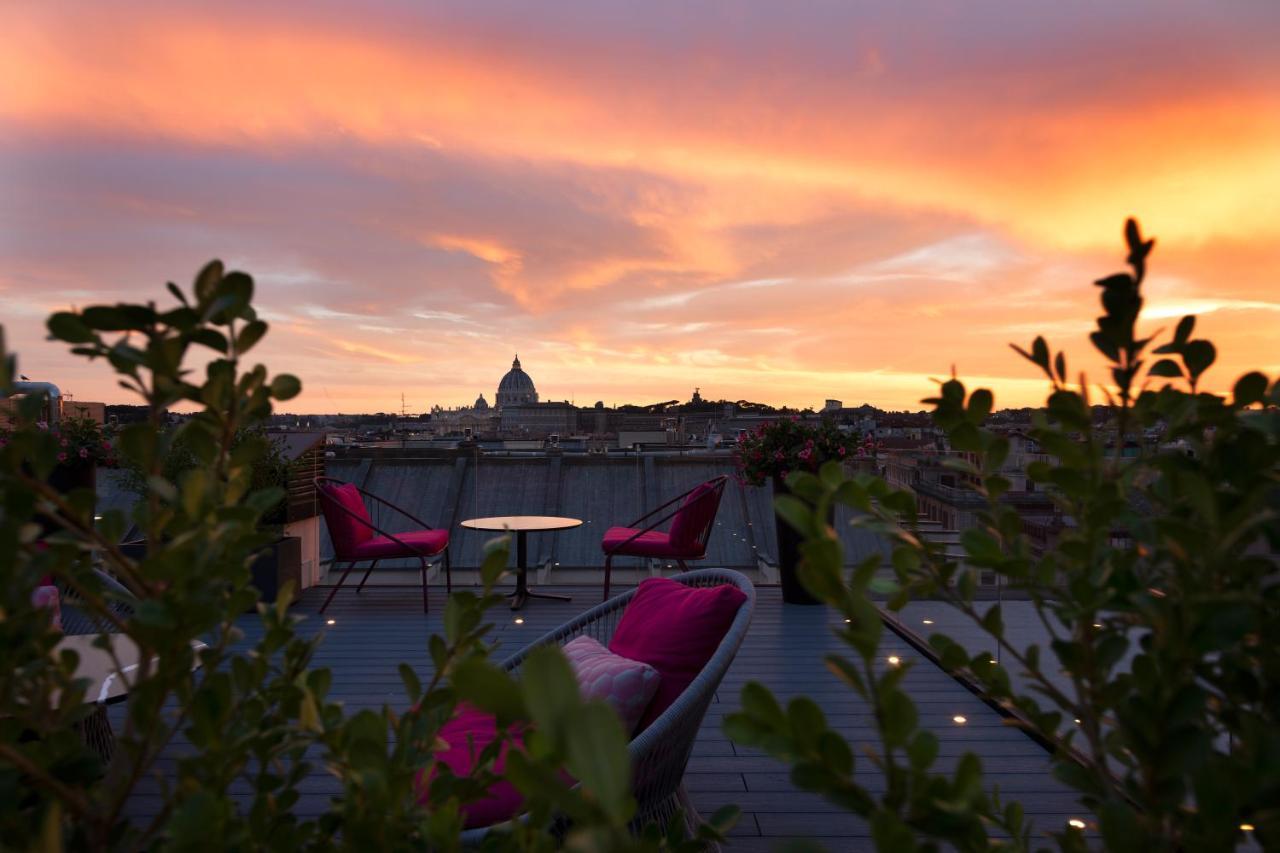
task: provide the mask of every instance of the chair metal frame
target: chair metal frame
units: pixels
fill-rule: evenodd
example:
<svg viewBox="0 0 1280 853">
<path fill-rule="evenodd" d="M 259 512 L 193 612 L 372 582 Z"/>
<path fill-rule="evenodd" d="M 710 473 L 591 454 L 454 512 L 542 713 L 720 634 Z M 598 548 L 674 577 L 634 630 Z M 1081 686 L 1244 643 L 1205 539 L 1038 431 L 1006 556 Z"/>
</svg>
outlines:
<svg viewBox="0 0 1280 853">
<path fill-rule="evenodd" d="M 442 554 L 446 578 L 446 594 L 451 594 L 451 571 L 448 540 L 441 551 L 428 553 L 401 540 L 394 534 L 384 530 L 373 523 L 372 519 L 364 519 L 333 498 L 327 491 L 329 484 L 348 485 L 348 481 L 322 475 L 313 479 L 320 500 L 338 509 L 365 527 L 399 545 L 407 553 L 393 557 L 368 558 L 371 562 L 355 591 L 359 594 L 372 571 L 382 559 L 419 559 L 424 614 L 428 612 L 428 595 L 427 572 L 429 559 Z M 340 558 L 335 545 L 335 554 L 330 567 L 335 568 L 340 563 L 347 563 L 343 574 L 319 610 L 319 614 L 323 614 L 356 564 L 365 560 Z M 418 524 L 421 529 L 436 529 L 402 508 L 350 482 L 364 498 L 370 498 Z"/>
<path fill-rule="evenodd" d="M 741 590 L 747 596 L 712 656 L 685 690 L 648 726 L 632 738 L 628 748 L 632 767 L 632 792 L 637 802 L 637 811 L 630 828 L 637 834 L 654 821 L 664 828 L 677 811 L 682 809 L 688 830 L 695 831 L 701 820 L 686 793 L 682 780 L 701 724 L 720 684 L 746 636 L 753 615 L 756 597 L 752 582 L 739 572 L 727 569 L 704 569 L 674 575 L 669 579 L 693 587 L 708 587 L 729 584 Z M 517 673 L 527 656 L 535 649 L 550 644 L 562 645 L 585 633 L 607 646 L 626 608 L 637 592 L 635 588 L 598 605 L 529 644 L 502 663 L 505 670 Z M 460 837 L 465 847 L 479 846 L 489 832 L 511 826 L 510 822 L 466 830 Z"/>
<path fill-rule="evenodd" d="M 716 512 L 710 518 L 696 540 L 700 550 L 697 555 L 673 558 L 684 572 L 690 571 L 684 560 L 699 560 L 705 557 L 708 541 L 729 476 L 724 474 L 694 486 L 632 522 L 624 526 L 632 529 L 645 520 L 678 502 L 682 501 L 699 488 L 705 485 L 712 485 L 712 490 L 699 497 L 698 502 L 714 498 L 716 504 Z M 611 566 L 614 556 L 648 556 L 630 554 L 625 550 L 627 545 L 671 520 L 685 508 L 678 505 L 675 510 L 658 519 L 606 552 L 605 561 L 605 575 L 603 589 L 603 599 L 608 600 L 611 582 Z"/>
</svg>

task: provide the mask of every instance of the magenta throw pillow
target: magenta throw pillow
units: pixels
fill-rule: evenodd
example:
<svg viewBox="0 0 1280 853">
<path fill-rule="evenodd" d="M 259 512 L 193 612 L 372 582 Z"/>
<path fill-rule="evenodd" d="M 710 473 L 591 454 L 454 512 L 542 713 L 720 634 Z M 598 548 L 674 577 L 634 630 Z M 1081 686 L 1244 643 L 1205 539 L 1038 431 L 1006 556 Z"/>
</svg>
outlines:
<svg viewBox="0 0 1280 853">
<path fill-rule="evenodd" d="M 717 512 L 719 500 L 712 485 L 704 483 L 692 491 L 682 503 L 679 511 L 674 517 L 669 533 L 671 546 L 680 551 L 700 553 L 702 549 L 698 539 L 702 532 L 714 518 Z"/>
<path fill-rule="evenodd" d="M 640 729 L 645 728 L 674 702 L 699 673 L 718 647 L 747 597 L 741 590 L 731 585 L 695 588 L 664 578 L 650 578 L 642 581 L 625 610 L 608 648 L 614 654 L 648 664 L 658 671 L 660 679 L 656 694 L 640 719 Z"/>
<path fill-rule="evenodd" d="M 374 533 L 370 525 L 361 522 L 369 522 L 370 518 L 362 496 L 354 484 L 346 483 L 335 487 L 326 487 L 333 500 L 352 513 L 322 501 L 322 506 L 335 551 L 342 559 L 351 559 L 351 553 L 356 547 L 372 538 Z"/>
<path fill-rule="evenodd" d="M 562 650 L 575 672 L 583 699 L 603 700 L 615 709 L 628 733 L 634 732 L 638 723 L 659 687 L 660 675 L 651 665 L 614 654 L 593 638 L 583 635 L 565 644 Z"/>
<path fill-rule="evenodd" d="M 438 736 L 449 748 L 437 751 L 436 758 L 458 776 L 469 775 L 481 751 L 497 737 L 497 726 L 493 715 L 464 703 L 458 707 L 454 717 L 439 730 Z M 522 795 L 509 782 L 501 781 L 494 784 L 481 799 L 461 806 L 466 828 L 488 826 L 508 820 L 520 813 L 524 802 Z M 418 802 L 426 803 L 430 782 L 430 775 L 426 769 L 419 771 L 417 778 Z M 495 772 L 501 773 L 505 767 L 506 755 L 510 747 L 504 747 L 494 765 Z M 516 745 L 523 745 L 523 736 L 514 729 Z"/>
</svg>

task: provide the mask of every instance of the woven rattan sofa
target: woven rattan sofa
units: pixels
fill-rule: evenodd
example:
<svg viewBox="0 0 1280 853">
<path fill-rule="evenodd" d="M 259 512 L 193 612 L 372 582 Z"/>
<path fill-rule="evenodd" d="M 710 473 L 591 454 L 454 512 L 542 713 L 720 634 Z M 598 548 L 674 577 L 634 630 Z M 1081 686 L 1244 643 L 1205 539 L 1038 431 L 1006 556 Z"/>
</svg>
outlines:
<svg viewBox="0 0 1280 853">
<path fill-rule="evenodd" d="M 754 610 L 755 598 L 754 587 L 746 577 L 735 571 L 723 569 L 704 569 L 670 576 L 672 580 L 694 587 L 707 587 L 728 584 L 739 589 L 747 596 L 716 650 L 695 679 L 666 710 L 632 740 L 629 749 L 633 773 L 632 791 L 639 805 L 632 826 L 636 831 L 655 821 L 664 827 L 679 808 L 691 827 L 700 820 L 684 792 L 683 777 L 699 729 L 714 695 L 745 637 Z M 510 671 L 518 671 L 523 661 L 534 648 L 551 643 L 562 645 L 581 635 L 591 636 L 604 645 L 608 644 L 627 605 L 635 595 L 634 589 L 608 600 L 529 644 L 505 662 L 504 667 Z M 498 827 L 482 827 L 464 832 L 463 842 L 469 846 L 478 845 L 486 835 Z"/>
</svg>

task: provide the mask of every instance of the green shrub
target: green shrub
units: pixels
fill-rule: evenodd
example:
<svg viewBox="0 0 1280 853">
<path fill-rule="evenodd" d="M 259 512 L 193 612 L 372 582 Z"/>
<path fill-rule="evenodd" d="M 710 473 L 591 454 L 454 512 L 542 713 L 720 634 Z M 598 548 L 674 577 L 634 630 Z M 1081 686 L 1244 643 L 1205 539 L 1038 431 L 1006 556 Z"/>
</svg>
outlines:
<svg viewBox="0 0 1280 853">
<path fill-rule="evenodd" d="M 1043 554 L 1033 550 L 1014 507 L 1002 500 L 1011 485 L 1000 473 L 1009 452 L 1008 439 L 983 427 L 994 401 L 991 392 L 948 380 L 929 403 L 956 456 L 947 463 L 987 501 L 975 527 L 962 533 L 963 561 L 954 560 L 921 533 L 914 495 L 869 476 L 846 477 L 836 464 L 788 478 L 793 495 L 778 498 L 777 511 L 806 537 L 801 579 L 814 594 L 841 611 L 849 624 L 839 632 L 853 656 L 830 656 L 830 668 L 874 709 L 880 744 L 852 746 L 828 727 L 816 705 L 801 697 L 784 709 L 760 684 L 744 687 L 742 712 L 726 719 L 726 730 L 740 743 L 761 746 L 792 765 L 793 781 L 866 818 L 881 851 L 933 850 L 942 842 L 961 850 L 1030 849 L 1036 842 L 1019 806 L 986 790 L 979 756 L 966 754 L 951 777 L 933 771 L 938 739 L 918 726 L 916 709 L 902 683 L 909 666 L 885 667 L 877 662 L 885 622 L 868 595 L 885 593 L 890 613 L 921 597 L 943 598 L 987 633 L 993 648 L 972 653 L 944 634 L 928 640 L 943 667 L 978 681 L 990 697 L 1014 711 L 1018 725 L 1053 745 L 1054 775 L 1079 794 L 1080 806 L 1108 850 L 1230 850 L 1247 831 L 1269 848 L 1280 846 L 1280 582 L 1275 555 L 1280 537 L 1280 384 L 1255 371 L 1240 377 L 1229 397 L 1203 392 L 1199 383 L 1217 354 L 1211 341 L 1193 338 L 1194 317 L 1184 318 L 1163 346 L 1138 334 L 1146 262 L 1153 246 L 1130 220 L 1125 229 L 1131 271 L 1099 280 L 1103 310 L 1091 341 L 1109 362 L 1108 384 L 1092 393 L 1083 376 L 1072 385 L 1064 353 L 1054 354 L 1042 337 L 1021 353 L 1047 375 L 1051 392 L 1031 434 L 1057 464 L 1033 463 L 1027 473 L 1072 522 Z M 823 520 L 836 502 L 856 509 L 855 523 L 891 537 L 894 581 L 877 580 L 878 554 L 846 576 L 840 542 Z M 1052 639 L 1049 649 L 1023 643 L 1005 632 L 1000 608 L 975 601 L 979 571 L 991 571 L 1028 598 Z M 1160 429 L 1165 443 L 1132 457 L 1122 453 L 1127 439 Z M 1085 849 L 1083 829 L 1067 825 L 1053 835 L 1063 850 Z M 1090 394 L 1102 394 L 1112 406 L 1113 421 L 1095 425 Z M 884 794 L 872 794 L 859 780 L 865 772 L 884 775 Z M 1019 672 L 1031 688 L 1018 691 L 991 649 Z M 873 755 L 856 773 L 854 755 L 865 746 Z"/>
</svg>

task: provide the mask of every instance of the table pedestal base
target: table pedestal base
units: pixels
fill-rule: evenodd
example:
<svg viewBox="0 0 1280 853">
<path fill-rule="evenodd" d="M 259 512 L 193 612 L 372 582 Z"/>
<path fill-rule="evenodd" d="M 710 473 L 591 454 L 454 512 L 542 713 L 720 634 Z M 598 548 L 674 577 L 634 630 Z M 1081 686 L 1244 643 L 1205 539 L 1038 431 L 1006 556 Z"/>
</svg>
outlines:
<svg viewBox="0 0 1280 853">
<path fill-rule="evenodd" d="M 512 593 L 508 593 L 507 597 L 512 599 L 511 610 L 514 611 L 522 609 L 530 598 L 537 598 L 549 600 L 572 601 L 571 596 L 556 594 L 534 592 L 528 585 L 527 578 L 527 554 L 526 531 L 517 531 L 517 573 L 516 588 Z"/>
</svg>

